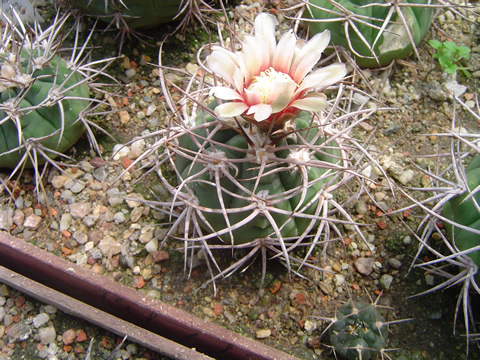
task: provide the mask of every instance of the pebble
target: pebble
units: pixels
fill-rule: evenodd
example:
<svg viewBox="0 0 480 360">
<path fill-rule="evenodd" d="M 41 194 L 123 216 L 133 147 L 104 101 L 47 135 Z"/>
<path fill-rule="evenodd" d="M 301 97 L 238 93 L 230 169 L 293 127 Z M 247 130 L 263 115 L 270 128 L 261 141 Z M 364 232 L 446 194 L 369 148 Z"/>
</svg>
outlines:
<svg viewBox="0 0 480 360">
<path fill-rule="evenodd" d="M 368 275 L 372 273 L 374 266 L 375 260 L 374 258 L 370 258 L 360 257 L 361 258 L 357 258 L 354 262 L 355 267 L 360 274 L 364 275 Z"/>
<path fill-rule="evenodd" d="M 42 222 L 42 217 L 35 215 L 34 216 L 33 214 L 26 217 L 23 226 L 26 228 L 35 230 L 39 227 Z"/>
<path fill-rule="evenodd" d="M 122 247 L 121 243 L 117 242 L 113 237 L 109 236 L 106 236 L 98 243 L 98 247 L 104 256 L 108 256 L 115 255 L 120 253 L 122 249 Z"/>
<path fill-rule="evenodd" d="M 432 286 L 434 285 L 434 277 L 435 276 L 429 274 L 425 275 L 425 281 L 427 285 Z"/>
<path fill-rule="evenodd" d="M 25 216 L 24 212 L 18 209 L 16 209 L 12 218 L 13 223 L 18 226 L 22 226 L 24 222 L 25 218 Z"/>
<path fill-rule="evenodd" d="M 311 333 L 317 329 L 317 323 L 316 321 L 306 320 L 304 324 L 304 328 L 306 332 L 310 335 L 313 334 Z"/>
<path fill-rule="evenodd" d="M 127 124 L 130 120 L 130 115 L 127 110 L 121 110 L 118 113 L 119 118 L 120 116 L 120 123 L 125 124 Z M 114 155 L 113 161 L 114 160 L 118 160 L 118 158 L 116 159 Z"/>
<path fill-rule="evenodd" d="M 143 203 L 140 201 L 135 201 L 138 200 L 144 200 L 144 199 L 143 195 L 134 193 L 129 195 L 128 194 L 128 198 L 126 201 L 127 205 L 131 208 L 135 208 L 141 205 Z"/>
<path fill-rule="evenodd" d="M 0 229 L 9 231 L 13 224 L 13 212 L 10 210 L 4 210 L 0 211 Z"/>
<path fill-rule="evenodd" d="M 73 220 L 72 215 L 68 213 L 63 213 L 65 214 L 62 214 L 60 222 L 60 231 L 65 231 L 69 229 L 71 225 Z"/>
<path fill-rule="evenodd" d="M 392 276 L 388 274 L 383 274 L 379 280 L 379 282 L 382 288 L 386 290 L 389 290 L 393 281 L 393 277 Z"/>
<path fill-rule="evenodd" d="M 74 181 L 72 186 L 69 189 L 72 193 L 77 194 L 81 192 L 85 187 L 86 186 L 84 182 L 82 181 Z"/>
<path fill-rule="evenodd" d="M 70 213 L 74 218 L 78 218 L 82 219 L 91 211 L 91 207 L 90 203 L 86 203 L 79 202 L 70 204 Z"/>
<path fill-rule="evenodd" d="M 50 319 L 49 315 L 45 313 L 41 313 L 39 314 L 33 318 L 33 324 L 35 328 L 39 328 L 41 327 L 49 321 Z"/>
<path fill-rule="evenodd" d="M 400 269 L 402 265 L 401 261 L 395 258 L 390 258 L 389 261 L 390 266 L 394 269 L 398 270 Z"/>
<path fill-rule="evenodd" d="M 57 337 L 57 334 L 54 327 L 52 326 L 48 326 L 50 327 L 45 327 L 38 330 L 38 335 L 40 342 L 41 343 L 45 345 L 54 343 Z"/>
<path fill-rule="evenodd" d="M 125 200 L 120 197 L 121 196 L 125 195 L 121 193 L 118 189 L 119 188 L 112 188 L 107 191 L 108 201 L 111 206 L 114 206 L 121 205 L 124 201 Z"/>
<path fill-rule="evenodd" d="M 114 214 L 113 219 L 117 224 L 124 223 L 126 220 L 124 213 L 120 211 Z"/>
<path fill-rule="evenodd" d="M 70 329 L 66 331 L 65 331 L 62 336 L 62 341 L 65 345 L 69 345 L 73 343 L 75 340 L 77 335 L 75 330 L 71 329 Z"/>
<path fill-rule="evenodd" d="M 12 325 L 9 329 L 7 333 L 10 342 L 18 342 L 26 340 L 32 334 L 32 330 L 31 326 L 24 321 L 22 321 Z"/>
<path fill-rule="evenodd" d="M 154 238 L 148 242 L 145 246 L 145 250 L 149 253 L 152 254 L 158 250 L 158 240 L 155 238 Z"/>
<path fill-rule="evenodd" d="M 271 330 L 269 329 L 260 329 L 256 331 L 256 338 L 259 339 L 263 339 L 267 338 L 271 336 Z"/>
<path fill-rule="evenodd" d="M 154 233 L 154 227 L 152 226 L 148 226 L 146 227 L 142 227 L 141 231 L 140 232 L 139 241 L 144 244 L 148 243 L 153 237 Z"/>
<path fill-rule="evenodd" d="M 134 223 L 138 222 L 142 216 L 143 214 L 144 208 L 140 206 L 141 207 L 138 207 L 134 208 L 130 215 L 130 220 Z"/>
<path fill-rule="evenodd" d="M 129 78 L 131 78 L 136 75 L 136 70 L 132 68 L 125 70 L 125 75 Z"/>
</svg>

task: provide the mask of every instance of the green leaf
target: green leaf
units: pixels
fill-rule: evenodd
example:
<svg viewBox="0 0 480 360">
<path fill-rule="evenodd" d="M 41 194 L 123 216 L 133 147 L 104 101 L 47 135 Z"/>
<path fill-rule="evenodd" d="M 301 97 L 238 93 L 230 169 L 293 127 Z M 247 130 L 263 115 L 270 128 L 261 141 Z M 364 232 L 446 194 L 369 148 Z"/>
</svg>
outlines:
<svg viewBox="0 0 480 360">
<path fill-rule="evenodd" d="M 446 74 L 447 73 L 452 75 L 456 73 L 457 69 L 457 65 L 453 64 L 449 65 L 451 66 L 445 67 Z"/>
<path fill-rule="evenodd" d="M 455 42 L 449 41 L 445 41 L 443 44 L 443 46 L 444 48 L 449 49 L 454 52 L 456 52 L 458 48 L 458 47 Z"/>
<path fill-rule="evenodd" d="M 438 56 L 438 61 L 441 66 L 445 68 L 449 67 L 453 65 L 451 59 L 451 57 L 440 54 L 439 58 Z"/>
<path fill-rule="evenodd" d="M 441 42 L 435 39 L 432 39 L 427 42 L 433 47 L 433 48 L 438 50 L 442 45 Z"/>
<path fill-rule="evenodd" d="M 460 57 L 465 59 L 469 59 L 470 57 L 470 55 L 471 49 L 465 46 L 460 46 L 457 50 Z"/>
</svg>

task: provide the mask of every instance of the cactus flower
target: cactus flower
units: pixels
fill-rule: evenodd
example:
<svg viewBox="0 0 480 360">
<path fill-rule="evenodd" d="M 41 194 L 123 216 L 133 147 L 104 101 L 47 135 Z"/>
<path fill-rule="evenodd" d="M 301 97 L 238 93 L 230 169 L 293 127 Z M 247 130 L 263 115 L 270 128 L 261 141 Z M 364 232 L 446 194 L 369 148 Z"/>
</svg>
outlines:
<svg viewBox="0 0 480 360">
<path fill-rule="evenodd" d="M 221 77 L 229 86 L 214 86 L 210 93 L 224 102 L 214 109 L 217 116 L 225 118 L 240 116 L 263 129 L 281 129 L 287 121 L 294 120 L 301 110 L 317 112 L 326 108 L 327 104 L 326 96 L 320 91 L 344 79 L 347 72 L 345 65 L 340 63 L 331 65 L 312 71 L 330 40 L 330 32 L 326 30 L 316 35 L 307 42 L 297 39 L 292 30 L 285 33 L 277 43 L 275 36 L 276 17 L 262 12 L 256 17 L 254 25 L 255 36 L 246 36 L 242 43 L 242 51 L 232 52 L 216 45 L 207 59 L 207 65 L 210 70 Z"/>
</svg>

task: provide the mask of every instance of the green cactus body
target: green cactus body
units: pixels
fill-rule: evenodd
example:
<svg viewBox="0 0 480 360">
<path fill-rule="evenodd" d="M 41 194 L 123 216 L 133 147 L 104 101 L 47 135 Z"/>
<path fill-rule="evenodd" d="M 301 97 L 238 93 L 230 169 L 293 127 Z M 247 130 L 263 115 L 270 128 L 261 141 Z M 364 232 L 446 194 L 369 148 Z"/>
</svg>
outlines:
<svg viewBox="0 0 480 360">
<path fill-rule="evenodd" d="M 372 1 L 360 0 L 338 0 L 334 2 L 358 17 L 354 24 L 364 39 L 359 36 L 353 26 L 348 26 L 348 38 L 345 30 L 346 14 L 338 15 L 342 12 L 328 0 L 308 0 L 308 8 L 305 13 L 314 20 L 321 20 L 308 22 L 310 29 L 313 34 L 329 29 L 331 33 L 332 43 L 350 49 L 357 63 L 363 67 L 375 67 L 388 65 L 392 60 L 407 56 L 413 49 L 409 36 L 398 14 L 394 12 L 385 29 L 382 28 L 391 8 L 389 6 L 371 5 Z M 401 3 L 419 4 L 417 6 L 401 6 L 402 12 L 415 44 L 419 43 L 424 37 L 430 27 L 435 9 L 421 6 L 429 4 L 430 0 L 406 0 Z M 373 49 L 378 61 L 374 57 L 370 48 L 364 43 L 365 39 Z M 386 1 L 378 1 L 378 4 L 386 4 Z"/>
<path fill-rule="evenodd" d="M 466 193 L 464 195 L 453 198 L 444 205 L 443 210 L 443 215 L 447 218 L 459 224 L 476 230 L 480 230 L 480 213 L 476 207 L 472 198 L 466 199 L 470 194 Z M 448 234 L 450 241 L 454 241 L 456 246 L 460 251 L 464 251 L 480 245 L 480 235 L 458 227 L 454 227 L 446 222 L 444 224 Z M 480 186 L 480 155 L 476 155 L 469 164 L 466 170 L 466 176 L 469 188 L 472 192 L 477 191 L 473 196 L 478 205 L 480 203 L 480 191 L 476 188 Z M 476 250 L 468 254 L 479 268 L 480 266 L 480 250 Z M 480 277 L 477 273 L 477 279 L 480 280 Z"/>
<path fill-rule="evenodd" d="M 94 1 L 88 0 L 72 0 L 73 4 L 89 15 L 99 17 L 102 21 L 111 22 L 114 15 L 121 15 L 123 19 L 130 28 L 135 29 L 148 29 L 171 21 L 179 14 L 183 0 L 157 0 L 153 1 L 137 0 L 128 0 L 118 1 L 104 0 L 106 1 L 98 0 Z"/>
<path fill-rule="evenodd" d="M 329 334 L 330 340 L 337 353 L 350 360 L 357 359 L 367 360 L 373 358 L 385 347 L 388 334 L 388 327 L 384 318 L 373 304 L 354 302 L 345 304 L 338 309 L 335 322 L 329 327 Z"/>
<path fill-rule="evenodd" d="M 185 150 L 191 156 L 200 158 L 204 154 L 216 154 L 222 163 L 229 164 L 229 173 L 240 183 L 240 187 L 225 176 L 220 179 L 221 195 L 223 202 L 223 209 L 219 199 L 217 186 L 208 171 L 197 177 L 206 165 L 177 154 L 175 162 L 177 170 L 183 179 L 195 177 L 194 181 L 189 181 L 187 185 L 197 198 L 200 206 L 214 211 L 204 210 L 202 214 L 210 226 L 203 221 L 201 226 L 207 231 L 224 231 L 220 238 L 231 244 L 230 234 L 233 234 L 233 244 L 241 244 L 268 237 L 277 238 L 274 228 L 266 216 L 259 214 L 242 226 L 230 232 L 225 230 L 251 216 L 253 210 L 238 210 L 252 203 L 253 191 L 259 200 L 264 199 L 266 206 L 273 206 L 284 211 L 275 211 L 272 216 L 281 233 L 282 238 L 297 237 L 307 229 L 312 220 L 305 217 L 290 216 L 296 211 L 313 215 L 319 203 L 314 198 L 320 190 L 333 180 L 328 175 L 319 181 L 314 181 L 327 173 L 328 169 L 315 166 L 307 167 L 309 187 L 302 198 L 301 191 L 294 190 L 302 187 L 303 181 L 297 169 L 287 168 L 289 162 L 285 160 L 290 156 L 294 148 L 307 148 L 293 136 L 287 137 L 278 142 L 270 153 L 275 155 L 276 159 L 268 163 L 268 169 L 261 176 L 255 189 L 255 184 L 259 175 L 259 163 L 246 161 L 247 156 L 253 156 L 244 135 L 230 128 L 215 133 L 209 142 L 205 142 L 200 150 L 197 142 L 188 135 L 184 135 L 180 138 L 179 147 Z M 296 120 L 294 125 L 306 142 L 314 140 L 312 145 L 322 144 L 326 139 L 318 134 L 318 128 L 305 129 L 311 124 L 311 116 L 303 111 Z M 336 143 L 332 142 L 323 148 L 321 153 L 317 151 L 312 157 L 312 161 L 321 161 L 336 165 L 341 157 Z M 195 140 L 206 138 L 210 128 L 205 127 L 195 130 Z M 200 114 L 196 120 L 197 125 L 216 121 L 212 116 Z M 224 217 L 228 217 L 228 225 Z M 214 142 L 215 149 L 211 148 Z"/>
<path fill-rule="evenodd" d="M 38 70 L 34 70 L 31 74 L 33 81 L 27 87 L 8 87 L 1 92 L 1 100 L 3 104 L 20 100 L 15 111 L 20 124 L 16 124 L 15 117 L 0 108 L 0 167 L 14 168 L 18 165 L 20 160 L 25 153 L 25 144 L 29 139 L 39 142 L 43 147 L 62 153 L 72 146 L 83 133 L 85 129 L 83 123 L 78 120 L 81 112 L 89 106 L 89 86 L 83 82 L 83 76 L 79 73 L 72 74 L 67 67 L 67 62 L 56 55 L 47 67 Z M 22 50 L 22 72 L 27 75 L 32 66 L 30 54 L 27 50 Z M 62 100 L 50 102 L 49 91 L 58 87 Z M 56 157 L 56 154 L 46 152 L 52 158 Z M 42 141 L 33 140 L 45 137 Z M 38 159 L 39 164 L 46 161 Z M 63 134 L 58 130 L 63 127 Z M 62 125 L 62 112 L 64 120 Z M 27 165 L 33 165 L 29 161 Z"/>
</svg>

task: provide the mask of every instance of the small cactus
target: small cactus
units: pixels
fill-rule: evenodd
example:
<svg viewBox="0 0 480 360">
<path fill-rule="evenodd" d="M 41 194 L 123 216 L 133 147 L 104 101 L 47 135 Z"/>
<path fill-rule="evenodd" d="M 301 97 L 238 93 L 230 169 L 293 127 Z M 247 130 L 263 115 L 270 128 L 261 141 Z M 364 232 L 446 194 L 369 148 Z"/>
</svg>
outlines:
<svg viewBox="0 0 480 360">
<path fill-rule="evenodd" d="M 67 17 L 58 16 L 53 19 L 53 24 L 44 30 L 40 29 L 38 23 L 32 28 L 23 24 L 12 8 L 12 15 L 19 21 L 17 25 L 4 14 L 6 25 L 3 31 L 0 49 L 0 95 L 1 99 L 0 110 L 0 168 L 12 168 L 11 178 L 15 173 L 20 173 L 24 167 L 33 167 L 37 171 L 39 166 L 60 156 L 74 144 L 87 129 L 95 148 L 96 145 L 87 119 L 87 115 L 97 100 L 90 98 L 90 81 L 101 73 L 103 69 L 96 69 L 82 57 L 87 42 L 81 47 L 74 47 L 66 60 L 59 55 L 59 49 L 62 39 L 61 34 L 70 33 L 65 28 Z M 96 64 L 109 63 L 111 58 L 96 62 Z"/>
<path fill-rule="evenodd" d="M 330 326 L 328 332 L 331 343 L 334 348 L 336 353 L 349 360 L 368 360 L 373 358 L 386 348 L 386 342 L 388 334 L 388 326 L 386 321 L 375 304 L 351 301 L 338 308 L 335 320 Z"/>
<path fill-rule="evenodd" d="M 434 11 L 430 0 L 408 0 L 399 2 L 395 1 L 391 2 L 383 1 L 373 2 L 361 0 L 304 0 L 306 7 L 304 11 L 304 19 L 313 35 L 328 29 L 332 32 L 332 44 L 343 46 L 350 51 L 358 65 L 365 67 L 375 67 L 388 65 L 392 60 L 405 57 L 413 50 L 417 51 L 416 46 L 424 37 L 429 29 L 432 21 Z"/>
</svg>

